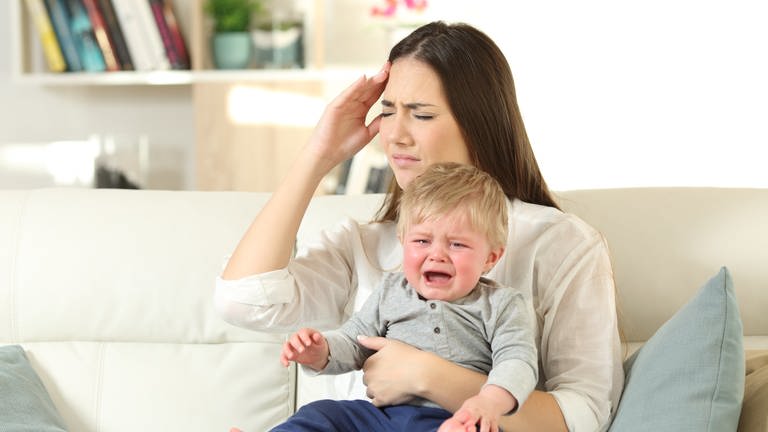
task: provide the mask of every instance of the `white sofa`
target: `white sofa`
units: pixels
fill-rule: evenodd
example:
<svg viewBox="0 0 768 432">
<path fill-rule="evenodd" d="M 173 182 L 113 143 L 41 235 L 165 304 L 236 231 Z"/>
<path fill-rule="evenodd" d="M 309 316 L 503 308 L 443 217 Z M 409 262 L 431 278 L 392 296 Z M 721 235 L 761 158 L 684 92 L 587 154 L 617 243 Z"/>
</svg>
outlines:
<svg viewBox="0 0 768 432">
<path fill-rule="evenodd" d="M 278 364 L 282 336 L 241 330 L 222 322 L 212 307 L 212 286 L 224 260 L 268 195 L 258 193 L 43 189 L 0 192 L 0 345 L 21 345 L 70 431 L 227 431 L 234 424 L 251 432 L 264 431 L 293 412 L 296 406 L 326 394 L 325 382 L 307 378 Z M 768 351 L 768 189 L 654 188 L 559 192 L 562 207 L 579 215 L 606 235 L 612 253 L 625 339 L 636 344 L 645 341 L 723 265 L 732 273 L 743 323 L 745 349 Z M 380 195 L 318 196 L 312 203 L 299 232 L 299 244 L 346 215 L 366 220 L 378 206 Z"/>
</svg>

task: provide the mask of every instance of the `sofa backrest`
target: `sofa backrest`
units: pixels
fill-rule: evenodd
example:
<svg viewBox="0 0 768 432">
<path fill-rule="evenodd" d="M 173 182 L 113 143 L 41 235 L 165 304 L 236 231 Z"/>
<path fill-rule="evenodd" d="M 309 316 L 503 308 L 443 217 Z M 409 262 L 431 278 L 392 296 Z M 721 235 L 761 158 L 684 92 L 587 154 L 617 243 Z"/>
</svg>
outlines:
<svg viewBox="0 0 768 432">
<path fill-rule="evenodd" d="M 657 329 L 690 299 L 697 290 L 724 266 L 728 267 L 732 275 L 744 328 L 746 349 L 768 349 L 768 224 L 768 189 L 700 188 L 638 188 L 570 191 L 558 194 L 563 209 L 576 214 L 601 232 L 607 239 L 611 253 L 618 296 L 622 328 L 628 342 L 642 342 L 650 338 Z"/>
</svg>

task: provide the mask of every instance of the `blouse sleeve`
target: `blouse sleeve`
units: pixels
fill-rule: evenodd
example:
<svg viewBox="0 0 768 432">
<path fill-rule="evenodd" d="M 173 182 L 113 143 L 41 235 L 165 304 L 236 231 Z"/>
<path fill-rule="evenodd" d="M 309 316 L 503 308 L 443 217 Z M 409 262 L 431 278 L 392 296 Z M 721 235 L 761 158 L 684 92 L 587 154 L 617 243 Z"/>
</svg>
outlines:
<svg viewBox="0 0 768 432">
<path fill-rule="evenodd" d="M 606 430 L 618 402 L 623 382 L 623 374 L 615 299 L 615 289 L 607 246 L 603 237 L 579 220 L 575 220 L 565 228 L 566 232 L 552 233 L 560 240 L 542 249 L 537 282 L 539 300 L 537 310 L 541 324 L 540 355 L 545 388 L 558 402 L 570 432 Z"/>
<path fill-rule="evenodd" d="M 533 321 L 530 311 L 530 304 L 523 295 L 512 288 L 504 287 L 491 292 L 494 309 L 492 324 L 487 326 L 491 332 L 491 337 L 490 341 L 493 361 L 486 385 L 493 384 L 505 389 L 516 398 L 518 405 L 512 412 L 516 411 L 519 406 L 523 404 L 535 387 L 538 379 L 537 352 L 532 331 L 533 327 Z"/>
<path fill-rule="evenodd" d="M 288 332 L 300 325 L 324 330 L 336 327 L 348 317 L 354 308 L 358 285 L 364 283 L 367 288 L 381 271 L 381 265 L 378 261 L 388 246 L 378 231 L 383 228 L 373 224 L 361 225 L 351 219 L 346 219 L 332 229 L 323 231 L 318 240 L 301 249 L 285 268 L 236 280 L 216 279 L 214 299 L 217 310 L 224 320 L 234 325 L 254 330 L 276 332 Z"/>
</svg>

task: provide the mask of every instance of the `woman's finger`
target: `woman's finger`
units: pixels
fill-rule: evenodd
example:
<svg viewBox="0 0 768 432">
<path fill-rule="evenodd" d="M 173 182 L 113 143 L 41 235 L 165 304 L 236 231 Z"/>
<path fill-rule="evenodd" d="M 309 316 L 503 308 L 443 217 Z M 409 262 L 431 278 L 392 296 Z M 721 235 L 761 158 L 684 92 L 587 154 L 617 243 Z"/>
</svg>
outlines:
<svg viewBox="0 0 768 432">
<path fill-rule="evenodd" d="M 358 335 L 357 339 L 360 344 L 366 348 L 376 351 L 380 350 L 392 342 L 392 341 L 386 338 L 377 336 L 368 336 Z"/>
</svg>

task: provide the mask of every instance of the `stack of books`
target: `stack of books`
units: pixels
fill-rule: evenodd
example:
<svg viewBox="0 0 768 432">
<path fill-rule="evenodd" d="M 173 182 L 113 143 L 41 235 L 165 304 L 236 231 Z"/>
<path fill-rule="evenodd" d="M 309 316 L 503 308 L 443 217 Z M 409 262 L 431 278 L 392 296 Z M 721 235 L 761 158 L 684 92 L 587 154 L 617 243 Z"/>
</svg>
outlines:
<svg viewBox="0 0 768 432">
<path fill-rule="evenodd" d="M 190 69 L 190 58 L 170 0 L 24 0 L 40 37 L 48 67 L 53 72 L 95 72 L 128 71 L 180 70 Z"/>
</svg>

